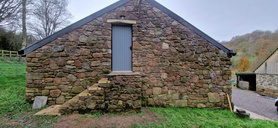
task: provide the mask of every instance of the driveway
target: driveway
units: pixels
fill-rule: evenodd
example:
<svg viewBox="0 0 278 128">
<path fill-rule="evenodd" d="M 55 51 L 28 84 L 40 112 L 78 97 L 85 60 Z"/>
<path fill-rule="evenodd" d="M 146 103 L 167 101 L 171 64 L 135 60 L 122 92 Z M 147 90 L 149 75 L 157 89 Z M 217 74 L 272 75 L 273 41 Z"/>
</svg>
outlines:
<svg viewBox="0 0 278 128">
<path fill-rule="evenodd" d="M 276 107 L 274 106 L 275 98 L 266 97 L 258 95 L 258 94 L 251 91 L 236 89 L 238 88 L 233 88 L 232 91 L 232 101 L 234 104 L 234 105 L 246 110 L 248 110 L 250 111 L 258 114 L 271 119 L 274 120 L 278 121 L 278 112 L 276 111 Z"/>
</svg>

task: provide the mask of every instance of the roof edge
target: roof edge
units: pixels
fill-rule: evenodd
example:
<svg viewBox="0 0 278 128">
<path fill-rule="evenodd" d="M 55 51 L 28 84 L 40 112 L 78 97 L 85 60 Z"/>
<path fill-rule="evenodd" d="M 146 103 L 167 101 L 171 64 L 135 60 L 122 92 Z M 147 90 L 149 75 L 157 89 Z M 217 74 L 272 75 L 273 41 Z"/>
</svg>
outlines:
<svg viewBox="0 0 278 128">
<path fill-rule="evenodd" d="M 119 1 L 92 14 L 82 19 L 55 33 L 37 42 L 32 44 L 25 48 L 18 51 L 19 54 L 23 56 L 45 45 L 63 35 L 70 32 L 75 29 L 91 21 L 108 12 L 132 0 L 119 0 Z M 206 34 L 179 16 L 162 5 L 154 0 L 145 0 L 148 2 L 173 18 L 177 21 L 184 25 L 197 34 L 205 39 L 209 42 L 213 44 L 220 49 L 227 53 L 228 56 L 231 57 L 236 55 L 236 53 L 232 52 L 234 51 L 227 48 Z"/>
<path fill-rule="evenodd" d="M 262 66 L 266 60 L 267 61 L 271 56 L 277 52 L 278 48 L 275 49 L 277 50 L 275 50 L 263 61 L 262 62 L 258 67 L 253 70 L 254 73 L 260 66 L 261 68 L 261 64 Z"/>
<path fill-rule="evenodd" d="M 235 73 L 235 75 L 256 75 L 256 73 Z"/>
<path fill-rule="evenodd" d="M 63 35 L 70 32 L 79 27 L 91 21 L 108 12 L 132 0 L 119 0 L 119 1 L 104 8 L 82 19 L 70 25 L 65 28 L 60 30 L 49 36 L 44 38 L 43 39 L 32 44 L 25 48 L 18 51 L 18 53 L 22 56 L 27 56 L 25 55 L 45 45 Z"/>
<path fill-rule="evenodd" d="M 203 32 L 185 20 L 176 14 L 159 3 L 154 0 L 145 0 L 150 3 L 162 11 L 167 14 L 171 17 L 175 19 L 177 21 L 184 25 L 194 32 L 197 33 L 197 34 L 205 39 L 209 42 L 213 44 L 220 49 L 227 53 L 229 57 L 235 56 L 237 54 L 232 51 L 234 50 L 231 50 L 221 44 Z"/>
</svg>

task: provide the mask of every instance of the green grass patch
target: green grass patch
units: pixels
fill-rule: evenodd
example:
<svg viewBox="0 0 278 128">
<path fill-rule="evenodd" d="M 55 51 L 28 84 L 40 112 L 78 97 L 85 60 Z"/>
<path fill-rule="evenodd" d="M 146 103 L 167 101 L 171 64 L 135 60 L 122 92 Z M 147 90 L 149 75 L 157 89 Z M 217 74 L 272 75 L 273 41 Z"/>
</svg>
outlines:
<svg viewBox="0 0 278 128">
<path fill-rule="evenodd" d="M 12 113 L 10 114 L 17 113 L 23 111 L 27 108 L 31 106 L 25 101 L 25 76 L 21 75 L 22 76 L 0 76 L 0 91 L 1 89 L 0 98 L 0 112 L 1 114 L 6 113 Z"/>
<path fill-rule="evenodd" d="M 266 121 L 261 120 L 243 119 L 237 118 L 236 115 L 227 110 L 219 110 L 201 109 L 179 108 L 147 108 L 163 116 L 158 116 L 158 119 L 162 122 L 158 124 L 136 125 L 131 127 L 161 127 L 165 128 L 172 127 L 202 127 L 206 128 L 223 127 L 228 128 L 239 127 L 244 127 L 258 128 L 263 127 L 274 128 L 278 127 L 278 122 Z M 0 91 L 1 89 L 0 98 L 0 127 L 52 127 L 55 123 L 59 121 L 60 117 L 54 116 L 35 116 L 33 115 L 40 110 L 32 110 L 31 105 L 25 101 L 25 75 L 21 75 L 17 76 L 13 75 L 9 75 L 7 76 L 0 76 Z M 81 120 L 88 117 L 99 118 L 106 115 L 99 114 L 89 115 L 91 114 L 86 114 L 81 116 L 78 120 L 82 121 Z M 114 116 L 114 114 L 106 114 L 109 116 Z"/>
<path fill-rule="evenodd" d="M 18 75 L 25 75 L 26 71 L 26 63 L 24 59 L 23 62 L 16 62 L 19 60 L 15 59 L 6 59 L 0 58 L 0 72 L 1 72 L 0 76 Z"/>
<path fill-rule="evenodd" d="M 258 128 L 263 127 L 274 128 L 278 127 L 278 122 L 267 121 L 261 120 L 248 119 L 248 118 L 243 119 L 239 118 L 228 110 L 221 110 L 201 109 L 179 108 L 147 108 L 154 112 L 161 114 L 164 117 L 159 120 L 163 120 L 161 124 L 150 124 L 143 126 L 139 125 L 135 125 L 132 127 L 161 127 L 163 128 L 174 127 L 193 128 L 191 127 L 212 128 L 219 127 L 224 128 L 244 128 L 248 127 L 253 128 Z"/>
<path fill-rule="evenodd" d="M 0 76 L 0 91 L 1 89 L 0 98 L 0 127 L 52 127 L 52 125 L 58 121 L 60 117 L 52 116 L 34 116 L 35 113 L 39 111 L 40 110 L 32 110 L 32 108 L 31 104 L 30 104 L 25 101 L 25 75 L 20 75 L 16 76 L 14 75 L 11 75 L 7 76 Z"/>
</svg>

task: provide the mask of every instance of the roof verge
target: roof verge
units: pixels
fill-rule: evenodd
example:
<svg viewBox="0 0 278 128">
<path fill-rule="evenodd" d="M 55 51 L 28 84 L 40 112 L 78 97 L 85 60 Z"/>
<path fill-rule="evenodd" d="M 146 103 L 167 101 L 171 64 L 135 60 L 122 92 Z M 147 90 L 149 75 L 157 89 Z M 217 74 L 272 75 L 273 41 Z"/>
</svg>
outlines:
<svg viewBox="0 0 278 128">
<path fill-rule="evenodd" d="M 80 20 L 61 30 L 37 42 L 32 44 L 24 49 L 18 51 L 18 53 L 24 56 L 29 53 L 46 44 L 71 31 L 91 21 L 108 12 L 132 0 L 119 0 L 119 1 L 97 12 L 92 14 L 85 18 Z M 154 6 L 162 11 L 167 14 L 174 19 L 184 25 L 197 34 L 205 39 L 209 42 L 213 44 L 220 49 L 227 53 L 229 57 L 235 56 L 237 54 L 231 50 L 227 48 L 209 36 L 182 18 L 165 7 L 154 0 L 145 0 L 150 3 Z"/>
<path fill-rule="evenodd" d="M 237 54 L 233 52 L 234 51 L 227 48 L 209 36 L 191 24 L 179 16 L 162 5 L 154 0 L 145 0 L 147 1 L 159 9 L 173 18 L 177 21 L 184 25 L 197 34 L 205 39 L 209 42 L 213 44 L 220 49 L 227 53 L 229 57 L 235 56 Z"/>
<path fill-rule="evenodd" d="M 130 1 L 131 0 L 119 0 L 119 1 L 105 8 L 98 11 L 97 12 L 90 15 L 70 25 L 65 28 L 61 29 L 62 30 L 58 31 L 51 35 L 39 41 L 32 44 L 25 48 L 18 51 L 18 53 L 22 55 L 23 56 L 27 56 L 25 55 L 35 50 L 40 47 L 45 45 L 50 42 L 65 34 L 70 32 L 75 29 L 93 20 L 110 11 Z"/>
</svg>

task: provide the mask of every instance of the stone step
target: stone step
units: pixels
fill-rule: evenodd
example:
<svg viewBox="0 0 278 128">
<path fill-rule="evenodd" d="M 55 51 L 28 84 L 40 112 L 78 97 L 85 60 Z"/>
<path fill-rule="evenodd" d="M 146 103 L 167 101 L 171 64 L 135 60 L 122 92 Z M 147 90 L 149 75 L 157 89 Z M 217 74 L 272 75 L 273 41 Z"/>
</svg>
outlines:
<svg viewBox="0 0 278 128">
<path fill-rule="evenodd" d="M 111 82 L 107 79 L 109 78 L 102 78 L 102 79 L 97 82 L 100 83 L 109 83 Z"/>
<path fill-rule="evenodd" d="M 101 90 L 103 88 L 99 88 L 98 85 L 99 84 L 94 84 L 97 86 L 94 86 L 94 85 L 88 88 L 89 93 L 91 91 Z"/>
<path fill-rule="evenodd" d="M 84 91 L 77 95 L 80 97 L 81 96 L 91 96 L 91 95 L 87 89 L 86 91 Z"/>
<path fill-rule="evenodd" d="M 98 87 L 99 85 L 99 83 L 96 83 L 91 86 L 92 87 Z"/>
<path fill-rule="evenodd" d="M 104 79 L 99 80 L 99 82 L 94 84 L 90 87 L 89 87 L 85 90 L 80 93 L 71 99 L 67 101 L 67 102 L 60 106 L 60 109 L 64 110 L 71 109 L 70 106 L 70 104 L 74 104 L 76 103 L 83 102 L 82 99 L 83 99 L 92 95 L 93 94 L 88 93 L 91 91 L 95 91 L 100 90 L 102 89 L 98 87 L 100 83 L 110 83 L 107 78 L 102 78 Z"/>
<path fill-rule="evenodd" d="M 81 97 L 86 97 L 91 95 L 88 90 L 85 90 L 83 91 L 71 99 L 67 101 L 67 102 L 60 106 L 58 111 L 59 113 L 60 114 L 61 114 L 59 110 L 61 110 L 65 112 L 66 111 L 70 109 L 71 109 L 70 103 L 71 104 L 73 104 L 78 103 L 83 101 L 79 99 L 83 98 Z"/>
<path fill-rule="evenodd" d="M 111 82 L 107 79 L 109 78 L 102 78 L 102 79 L 97 82 L 99 83 L 94 84 L 90 87 L 89 87 L 85 90 L 80 93 L 62 105 L 54 105 L 42 110 L 35 114 L 36 115 L 61 115 L 61 113 L 59 113 L 59 110 L 65 110 L 70 109 L 70 104 L 74 104 L 76 103 L 83 102 L 82 99 L 83 98 L 85 98 L 92 95 L 92 94 L 88 93 L 91 91 L 95 91 L 93 92 L 100 90 L 101 90 L 103 89 L 98 87 L 100 83 L 101 84 L 109 83 Z"/>
<path fill-rule="evenodd" d="M 91 95 L 88 93 L 88 90 L 84 90 L 84 91 L 74 97 L 66 102 L 66 103 L 63 104 L 62 107 L 66 107 L 64 105 L 68 106 L 68 103 L 76 103 L 81 102 L 79 99 L 79 97 Z"/>
<path fill-rule="evenodd" d="M 61 106 L 61 105 L 54 105 L 50 106 L 40 111 L 33 115 L 43 115 L 56 116 L 60 116 L 61 114 L 60 115 L 59 110 Z"/>
</svg>

